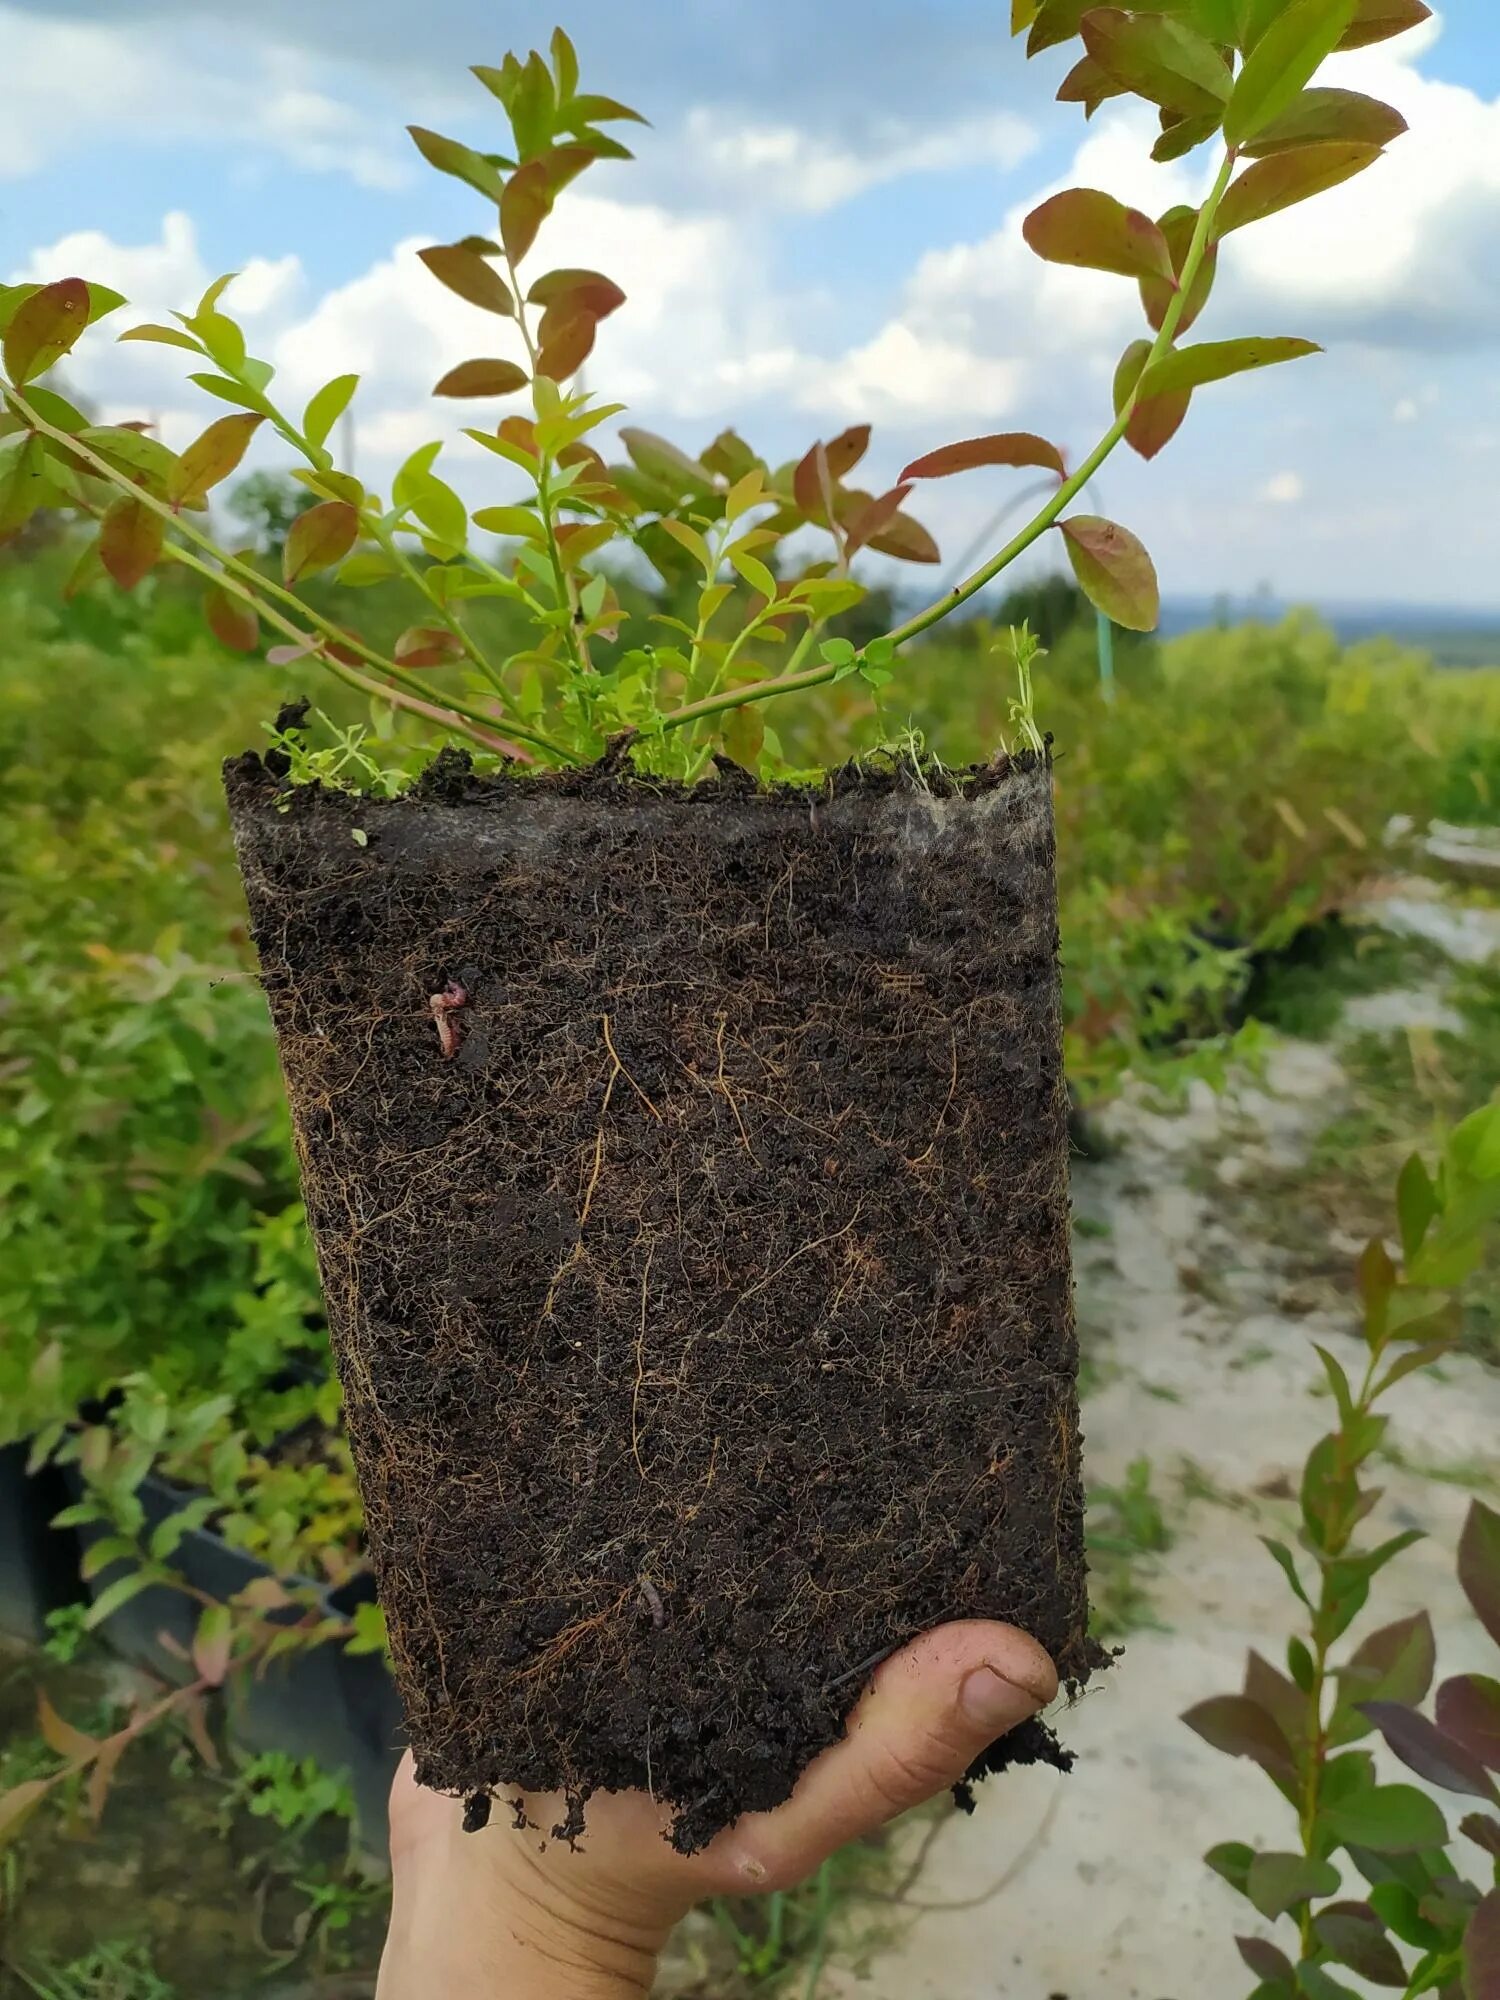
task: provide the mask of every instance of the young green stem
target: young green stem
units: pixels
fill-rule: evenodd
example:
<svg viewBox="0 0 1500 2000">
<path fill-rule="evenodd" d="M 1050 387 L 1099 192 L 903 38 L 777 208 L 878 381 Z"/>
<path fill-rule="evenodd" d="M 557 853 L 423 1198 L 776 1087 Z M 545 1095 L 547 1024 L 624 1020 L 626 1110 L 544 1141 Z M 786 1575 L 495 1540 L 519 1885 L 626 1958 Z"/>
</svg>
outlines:
<svg viewBox="0 0 1500 2000">
<path fill-rule="evenodd" d="M 1139 381 L 1106 434 L 1019 533 L 967 579 L 886 635 L 897 648 L 933 627 L 981 591 L 1056 524 L 1068 506 L 1088 484 L 1124 438 L 1139 397 Z M 1207 201 L 1203 205 L 1174 293 L 1141 375 L 1171 348 L 1213 237 L 1214 223 L 1237 161 L 1233 149 L 1226 154 Z M 825 662 L 805 670 L 706 698 L 674 711 L 661 721 L 663 731 L 697 721 L 701 716 L 829 682 L 840 669 Z"/>
</svg>

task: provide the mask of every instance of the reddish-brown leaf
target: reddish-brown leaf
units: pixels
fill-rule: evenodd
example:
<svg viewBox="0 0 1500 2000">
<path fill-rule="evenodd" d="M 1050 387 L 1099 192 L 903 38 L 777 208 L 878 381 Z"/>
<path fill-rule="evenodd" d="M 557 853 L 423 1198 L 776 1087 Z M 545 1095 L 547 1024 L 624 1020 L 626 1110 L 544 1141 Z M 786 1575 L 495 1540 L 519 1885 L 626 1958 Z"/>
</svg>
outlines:
<svg viewBox="0 0 1500 2000">
<path fill-rule="evenodd" d="M 1059 102 L 1078 102 L 1084 104 L 1086 116 L 1091 118 L 1106 100 L 1126 93 L 1127 86 L 1107 73 L 1090 55 L 1079 60 L 1064 79 L 1056 94 Z"/>
<path fill-rule="evenodd" d="M 107 572 L 120 589 L 132 591 L 154 568 L 162 553 L 165 537 L 164 522 L 144 502 L 129 496 L 122 496 L 113 502 L 104 518 L 100 535 L 100 557 Z"/>
<path fill-rule="evenodd" d="M 1402 1961 L 1386 1934 L 1384 1925 L 1371 1905 L 1352 1900 L 1330 1904 L 1316 1914 L 1313 1927 L 1318 1938 L 1337 1961 L 1374 1984 L 1404 1991 L 1408 1984 Z"/>
<path fill-rule="evenodd" d="M 463 656 L 462 642 L 453 632 L 441 627 L 415 626 L 402 633 L 395 643 L 394 656 L 397 665 L 408 668 L 426 668 L 446 665 Z"/>
<path fill-rule="evenodd" d="M 1351 141 L 1336 141 L 1296 147 L 1252 163 L 1229 187 L 1219 209 L 1215 226 L 1220 237 L 1341 184 L 1369 167 L 1383 155 L 1380 146 Z"/>
<path fill-rule="evenodd" d="M 116 1767 L 132 1739 L 130 1731 L 127 1727 L 109 1738 L 91 1766 L 85 1792 L 86 1809 L 92 1823 L 97 1824 L 102 1815 Z"/>
<path fill-rule="evenodd" d="M 290 529 L 283 553 L 283 571 L 285 582 L 292 584 L 341 562 L 354 546 L 359 534 L 359 514 L 356 508 L 344 501 L 332 500 L 315 505 L 298 516 Z"/>
<path fill-rule="evenodd" d="M 961 441 L 925 454 L 907 466 L 900 476 L 904 480 L 946 477 L 956 473 L 987 466 L 1034 467 L 1056 473 L 1059 478 L 1066 477 L 1066 465 L 1060 449 L 1048 440 L 1031 433 L 1018 432 L 992 435 Z"/>
<path fill-rule="evenodd" d="M 1458 1572 L 1460 1582 L 1477 1616 L 1496 1643 L 1500 1645 L 1500 1514 L 1477 1499 L 1472 1505 L 1460 1540 Z"/>
<path fill-rule="evenodd" d="M 202 500 L 210 490 L 237 469 L 256 431 L 265 420 L 260 414 L 245 413 L 226 416 L 212 423 L 196 441 L 187 447 L 171 468 L 168 478 L 167 496 L 175 507 L 180 508 Z"/>
<path fill-rule="evenodd" d="M 0 1795 L 0 1849 L 16 1836 L 55 1782 L 54 1778 L 40 1778 L 21 1782 Z"/>
<path fill-rule="evenodd" d="M 826 447 L 827 460 L 830 474 L 835 483 L 842 481 L 864 458 L 871 439 L 871 427 L 868 423 L 849 427 L 829 442 Z"/>
<path fill-rule="evenodd" d="M 1194 1706 L 1181 1716 L 1184 1723 L 1213 1747 L 1228 1755 L 1248 1758 L 1276 1777 L 1292 1777 L 1296 1771 L 1290 1743 L 1274 1716 L 1248 1695 L 1227 1695 L 1209 1699 Z"/>
<path fill-rule="evenodd" d="M 1074 189 L 1056 195 L 1031 212 L 1023 226 L 1024 238 L 1036 254 L 1048 261 L 1140 278 L 1152 276 L 1174 281 L 1170 251 L 1158 225 L 1140 211 L 1127 207 L 1102 190 Z"/>
<path fill-rule="evenodd" d="M 496 431 L 498 436 L 533 457 L 539 457 L 536 441 L 534 420 L 519 414 L 514 414 L 503 418 Z"/>
<path fill-rule="evenodd" d="M 204 601 L 204 616 L 209 629 L 219 643 L 235 653 L 248 654 L 257 650 L 259 643 L 259 619 L 254 607 L 215 584 L 206 591 Z"/>
<path fill-rule="evenodd" d="M 591 313 L 581 311 L 544 333 L 536 365 L 538 374 L 559 384 L 570 378 L 588 357 L 594 347 L 598 322 Z M 544 318 L 544 327 L 551 316 L 550 312 Z"/>
<path fill-rule="evenodd" d="M 1274 1943 L 1264 1939 L 1248 1937 L 1236 1937 L 1235 1942 L 1244 1963 L 1262 1981 L 1274 1986 L 1284 1985 L 1288 1992 L 1293 1991 L 1294 1969 L 1290 1960 Z"/>
<path fill-rule="evenodd" d="M 1433 11 L 1423 0 L 1358 0 L 1352 22 L 1338 46 L 1342 50 L 1361 48 L 1402 34 L 1430 19 Z"/>
<path fill-rule="evenodd" d="M 553 207 L 554 191 L 545 163 L 537 159 L 517 169 L 508 179 L 500 204 L 500 223 L 502 239 L 508 258 L 518 264 L 531 248 L 543 222 Z"/>
<path fill-rule="evenodd" d="M 195 1693 L 185 1696 L 179 1711 L 188 1735 L 205 1765 L 212 1770 L 218 1770 L 220 1762 L 219 1754 L 208 1729 L 203 1697 Z"/>
<path fill-rule="evenodd" d="M 1445 1790 L 1485 1799 L 1489 1803 L 1500 1804 L 1500 1796 L 1480 1761 L 1420 1713 L 1397 1703 L 1377 1701 L 1359 1704 L 1363 1713 L 1374 1722 L 1393 1753 L 1415 1773 Z"/>
<path fill-rule="evenodd" d="M 75 1764 L 86 1761 L 99 1748 L 99 1739 L 81 1731 L 58 1714 L 44 1690 L 39 1690 L 37 1698 L 38 1729 L 44 1741 L 57 1753 Z"/>
<path fill-rule="evenodd" d="M 587 310 L 599 321 L 607 317 L 625 303 L 626 296 L 620 287 L 601 273 L 586 269 L 560 269 L 545 275 L 533 284 L 528 293 L 528 301 L 550 309 L 565 301 L 570 311 Z"/>
<path fill-rule="evenodd" d="M 1491 1891 L 1473 1912 L 1464 1934 L 1463 1959 L 1465 2000 L 1500 2000 L 1500 1887 Z"/>
<path fill-rule="evenodd" d="M 91 303 L 88 284 L 80 278 L 68 278 L 49 283 L 27 297 L 16 311 L 2 341 L 5 371 L 16 386 L 22 387 L 45 372 L 70 351 L 88 323 Z"/>
<path fill-rule="evenodd" d="M 489 398 L 511 394 L 527 385 L 530 379 L 525 369 L 508 360 L 496 358 L 474 359 L 459 365 L 444 376 L 434 388 L 434 395 L 456 398 Z"/>
<path fill-rule="evenodd" d="M 845 524 L 846 553 L 852 554 L 869 543 L 889 525 L 899 513 L 912 488 L 910 483 L 906 482 L 871 500 Z"/>
<path fill-rule="evenodd" d="M 1094 516 L 1074 516 L 1058 524 L 1064 536 L 1076 578 L 1091 602 L 1115 623 L 1129 630 L 1155 630 L 1160 616 L 1159 584 L 1149 553 L 1133 534 L 1112 522 Z"/>
<path fill-rule="evenodd" d="M 799 509 L 808 518 L 820 521 L 827 520 L 827 505 L 824 487 L 833 485 L 833 477 L 826 444 L 820 441 L 813 445 L 798 464 L 793 475 L 793 495 Z"/>
<path fill-rule="evenodd" d="M 505 316 L 515 316 L 515 302 L 508 283 L 486 258 L 464 244 L 428 247 L 419 253 L 422 262 L 443 285 L 458 296 L 483 309 Z"/>
<path fill-rule="evenodd" d="M 1436 1698 L 1436 1718 L 1441 1729 L 1491 1770 L 1500 1771 L 1500 1681 L 1488 1676 L 1475 1674 L 1451 1678 L 1439 1687 Z"/>
<path fill-rule="evenodd" d="M 941 561 L 941 552 L 928 530 L 909 515 L 899 511 L 883 529 L 869 538 L 867 546 L 876 552 L 914 563 L 935 564 Z"/>
</svg>

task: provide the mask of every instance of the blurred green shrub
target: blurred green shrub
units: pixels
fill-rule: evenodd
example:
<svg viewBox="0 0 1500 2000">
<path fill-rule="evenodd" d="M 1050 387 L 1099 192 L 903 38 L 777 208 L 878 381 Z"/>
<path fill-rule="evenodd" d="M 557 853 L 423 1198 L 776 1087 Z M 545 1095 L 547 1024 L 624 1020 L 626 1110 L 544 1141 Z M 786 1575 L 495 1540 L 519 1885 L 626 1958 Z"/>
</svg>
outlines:
<svg viewBox="0 0 1500 2000">
<path fill-rule="evenodd" d="M 187 1454 L 164 1421 L 155 1454 L 161 1466 L 212 1494 L 218 1524 L 280 1567 L 340 1568 L 357 1532 L 346 1459 L 319 1447 L 265 1456 L 273 1435 L 336 1418 L 313 1262 L 301 1215 L 274 1046 L 252 970 L 218 777 L 219 757 L 255 742 L 297 679 L 215 649 L 170 577 L 152 579 L 132 600 L 90 591 L 54 612 L 62 546 L 0 567 L 0 1320 L 0 1438 L 40 1434 L 45 1447 L 77 1406 L 132 1378 L 115 1428 L 136 1435 L 145 1398 L 183 1409 L 227 1397 L 229 1413 Z M 1002 609 L 1053 634 L 1037 683 L 1038 716 L 1055 737 L 1069 1066 L 1076 1091 L 1097 1094 L 1125 1069 L 1196 1044 L 1205 1062 L 1240 1021 L 1253 970 L 1390 865 L 1383 839 L 1391 813 L 1460 815 L 1500 768 L 1500 673 L 1446 673 L 1384 641 L 1344 650 L 1312 619 L 1119 646 L 1115 701 L 1100 697 L 1094 620 L 1069 585 L 1041 585 Z M 778 722 L 795 763 L 827 763 L 913 734 L 953 764 L 989 757 L 1007 729 L 1013 672 L 995 650 L 1001 629 L 976 619 L 911 655 L 877 702 L 853 680 L 786 707 Z"/>
</svg>

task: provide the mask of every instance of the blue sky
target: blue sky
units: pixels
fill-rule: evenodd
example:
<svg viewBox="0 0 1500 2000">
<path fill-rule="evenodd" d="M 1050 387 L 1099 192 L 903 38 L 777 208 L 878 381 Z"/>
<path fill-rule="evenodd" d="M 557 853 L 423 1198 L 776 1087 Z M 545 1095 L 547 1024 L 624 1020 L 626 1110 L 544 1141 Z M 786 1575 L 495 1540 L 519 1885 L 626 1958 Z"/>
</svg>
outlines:
<svg viewBox="0 0 1500 2000">
<path fill-rule="evenodd" d="M 1064 53 L 1027 65 L 1006 33 L 1004 0 L 766 0 L 757 9 L 703 0 L 667 10 L 577 0 L 566 12 L 591 85 L 634 102 L 654 120 L 634 163 L 597 170 L 549 224 L 559 260 L 609 269 L 631 294 L 590 364 L 590 385 L 692 448 L 731 422 L 774 458 L 863 416 L 877 426 L 871 472 L 891 476 L 916 450 L 992 428 L 1038 428 L 1081 453 L 1106 425 L 1113 361 L 1139 328 L 1132 286 L 1041 266 L 1020 245 L 1019 218 L 1046 192 L 1075 180 L 1157 209 L 1200 190 L 1202 155 L 1169 170 L 1144 165 L 1146 127 L 1107 108 L 1092 125 L 1051 101 Z M 356 435 L 362 474 L 378 481 L 414 446 L 471 418 L 426 396 L 450 361 L 498 347 L 492 321 L 447 298 L 414 260 L 416 247 L 487 226 L 480 199 L 425 169 L 403 135 L 409 121 L 498 145 L 498 110 L 465 69 L 548 35 L 553 8 L 462 0 L 260 0 L 254 12 L 208 0 L 0 0 L 0 54 L 9 100 L 0 139 L 0 277 L 77 273 L 115 283 L 154 318 L 227 268 L 246 273 L 232 299 L 292 393 L 348 368 L 363 374 Z M 1461 0 L 1419 38 L 1342 60 L 1348 82 L 1392 97 L 1413 127 L 1384 164 L 1343 190 L 1233 240 L 1203 333 L 1308 333 L 1329 356 L 1200 394 L 1186 431 L 1153 466 L 1113 460 L 1099 484 L 1102 504 L 1147 538 L 1170 594 L 1272 589 L 1292 597 L 1500 605 L 1500 19 L 1480 0 Z M 96 338 L 77 358 L 74 380 L 113 415 L 151 414 L 179 442 L 205 421 L 171 354 Z M 921 509 L 955 558 L 1012 489 L 1015 476 L 991 473 L 931 488 Z M 452 476 L 476 497 L 495 469 L 461 442 Z"/>
</svg>

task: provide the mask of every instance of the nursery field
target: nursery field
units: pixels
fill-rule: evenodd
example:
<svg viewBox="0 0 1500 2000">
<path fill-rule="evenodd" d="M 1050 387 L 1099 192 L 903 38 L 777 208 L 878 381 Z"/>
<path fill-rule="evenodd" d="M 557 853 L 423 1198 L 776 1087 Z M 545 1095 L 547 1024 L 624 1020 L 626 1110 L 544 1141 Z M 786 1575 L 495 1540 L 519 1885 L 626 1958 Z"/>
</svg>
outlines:
<svg viewBox="0 0 1500 2000">
<path fill-rule="evenodd" d="M 921 746 L 953 766 L 986 759 L 1013 728 L 1014 673 L 995 641 L 1024 615 L 1050 648 L 1037 670 L 1036 719 L 1053 739 L 1096 1628 L 1126 1661 L 1061 1727 L 1082 1758 L 1070 1791 L 1047 1772 L 1002 1779 L 969 1822 L 942 1813 L 834 1861 L 808 1892 L 704 1912 L 684 1929 L 664 1992 L 989 1994 L 995 1964 L 1018 1965 L 1017 1993 L 1217 1992 L 1236 1976 L 1231 1902 L 1197 1857 L 1269 1817 L 1247 1763 L 1228 1770 L 1174 1715 L 1224 1687 L 1251 1640 L 1291 1626 L 1257 1533 L 1274 1533 L 1323 1410 L 1313 1339 L 1338 1341 L 1354 1324 L 1353 1256 L 1386 1221 L 1400 1164 L 1500 1089 L 1500 901 L 1484 835 L 1500 821 L 1500 669 L 1449 670 L 1382 638 L 1343 648 L 1311 617 L 1121 645 L 1106 699 L 1093 613 L 1059 584 L 911 649 L 878 696 L 855 679 L 787 704 L 776 725 L 789 760 L 812 766 Z M 296 671 L 231 658 L 202 636 L 197 609 L 158 579 L 129 602 L 100 590 L 53 608 L 54 549 L 0 564 L 0 1444 L 57 1476 L 94 1600 L 53 1609 L 43 1647 L 0 1652 L 0 1794 L 52 1775 L 75 1729 L 108 1736 L 138 1697 L 145 1665 L 192 1678 L 156 1638 L 204 1530 L 267 1584 L 260 1610 L 284 1621 L 278 1661 L 363 1690 L 364 1775 L 323 1769 L 337 1745 L 247 1748 L 212 1700 L 185 1702 L 120 1758 L 112 1785 L 55 1785 L 0 1860 L 0 1995 L 133 2000 L 370 1992 L 384 1902 L 361 1842 L 379 1843 L 378 1771 L 392 1724 L 377 1695 L 381 1640 L 268 1017 L 255 980 L 217 763 L 263 739 L 279 701 L 304 692 Z M 1443 1640 L 1465 1648 L 1452 1556 L 1469 1495 L 1496 1496 L 1500 1262 L 1492 1249 L 1466 1285 L 1461 1352 L 1382 1445 L 1386 1511 L 1433 1536 L 1394 1568 L 1390 1616 L 1429 1608 Z M 214 1587 L 198 1572 L 181 1652 L 200 1650 Z M 1097 1886 L 1076 1937 L 1078 1875 Z"/>
</svg>

